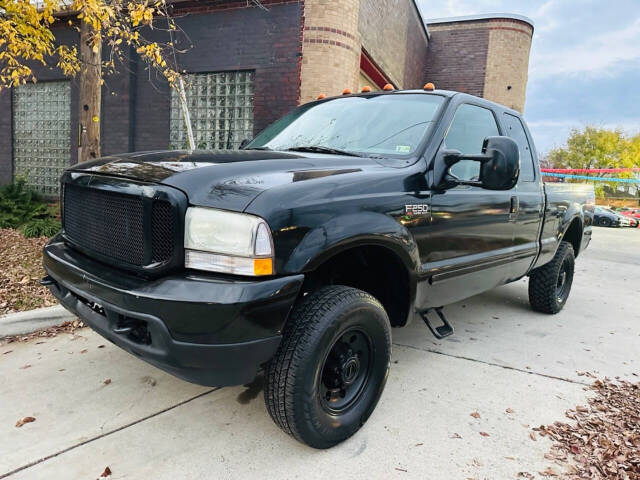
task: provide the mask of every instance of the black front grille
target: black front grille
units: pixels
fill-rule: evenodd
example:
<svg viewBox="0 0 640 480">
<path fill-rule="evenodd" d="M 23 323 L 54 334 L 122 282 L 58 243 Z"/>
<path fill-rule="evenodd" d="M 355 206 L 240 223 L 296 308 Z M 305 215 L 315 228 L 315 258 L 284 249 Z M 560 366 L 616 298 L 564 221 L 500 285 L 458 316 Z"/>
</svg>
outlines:
<svg viewBox="0 0 640 480">
<path fill-rule="evenodd" d="M 175 235 L 173 218 L 174 212 L 169 202 L 159 200 L 153 202 L 152 211 L 152 257 L 154 262 L 162 262 L 170 258 L 173 252 L 174 246 L 174 235 Z"/>
<path fill-rule="evenodd" d="M 63 218 L 65 235 L 75 245 L 106 260 L 111 260 L 137 267 L 142 267 L 154 263 L 160 263 L 170 260 L 175 248 L 175 211 L 168 201 L 147 199 L 143 196 L 68 184 L 64 184 L 64 207 Z M 151 202 L 151 232 L 145 231 L 145 201 Z"/>
</svg>

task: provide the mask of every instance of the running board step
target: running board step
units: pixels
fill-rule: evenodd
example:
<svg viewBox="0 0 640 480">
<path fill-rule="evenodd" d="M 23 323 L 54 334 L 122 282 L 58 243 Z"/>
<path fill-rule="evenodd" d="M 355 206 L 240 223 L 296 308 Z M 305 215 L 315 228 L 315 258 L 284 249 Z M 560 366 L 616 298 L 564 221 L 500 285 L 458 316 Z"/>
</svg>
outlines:
<svg viewBox="0 0 640 480">
<path fill-rule="evenodd" d="M 451 335 L 454 333 L 454 328 L 448 321 L 444 315 L 442 311 L 442 307 L 428 309 L 420 313 L 423 320 L 432 333 L 436 338 L 441 339 Z M 435 327 L 434 326 L 428 316 L 431 311 L 435 311 L 442 323 L 442 325 Z"/>
</svg>

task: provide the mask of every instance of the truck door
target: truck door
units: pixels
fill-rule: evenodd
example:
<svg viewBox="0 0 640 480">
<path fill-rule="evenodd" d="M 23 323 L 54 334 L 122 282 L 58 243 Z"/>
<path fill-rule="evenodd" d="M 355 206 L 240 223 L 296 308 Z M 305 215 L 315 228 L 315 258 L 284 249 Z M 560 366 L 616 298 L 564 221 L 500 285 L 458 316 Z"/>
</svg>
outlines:
<svg viewBox="0 0 640 480">
<path fill-rule="evenodd" d="M 505 134 L 513 139 L 519 147 L 520 159 L 520 174 L 516 189 L 517 202 L 515 210 L 512 215 L 514 234 L 514 249 L 518 255 L 517 264 L 513 266 L 523 274 L 528 270 L 534 260 L 537 253 L 544 208 L 544 195 L 539 171 L 534 162 L 535 156 L 522 121 L 519 117 L 506 112 L 501 117 Z"/>
<path fill-rule="evenodd" d="M 505 282 L 513 276 L 511 265 L 513 241 L 513 225 L 511 221 L 511 210 L 514 191 L 493 191 L 474 186 L 458 186 L 439 192 L 435 192 L 432 197 L 432 222 L 429 235 L 421 238 L 419 244 L 424 280 L 430 284 L 417 290 L 422 298 L 418 298 L 416 303 L 425 307 L 444 305 L 492 288 Z M 466 154 L 481 154 L 485 137 L 501 135 L 493 111 L 478 104 L 464 103 L 459 105 L 440 148 L 456 149 Z M 463 180 L 478 180 L 480 163 L 466 160 L 453 165 L 451 173 Z"/>
</svg>

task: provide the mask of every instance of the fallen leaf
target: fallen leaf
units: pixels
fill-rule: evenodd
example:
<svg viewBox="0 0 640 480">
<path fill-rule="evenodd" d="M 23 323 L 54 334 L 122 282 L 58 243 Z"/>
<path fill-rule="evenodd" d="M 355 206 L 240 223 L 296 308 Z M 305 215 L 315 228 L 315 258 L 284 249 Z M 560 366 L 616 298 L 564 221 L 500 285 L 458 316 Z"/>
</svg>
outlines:
<svg viewBox="0 0 640 480">
<path fill-rule="evenodd" d="M 472 413 L 469 415 L 477 419 L 481 417 L 480 416 L 479 412 L 476 411 Z"/>
<path fill-rule="evenodd" d="M 517 477 L 519 478 L 523 478 L 529 480 L 533 480 L 536 478 L 531 473 L 527 472 L 518 472 Z"/>
<path fill-rule="evenodd" d="M 462 439 L 462 438 L 458 433 L 454 433 L 449 437 L 452 439 Z"/>
<path fill-rule="evenodd" d="M 36 420 L 35 417 L 28 416 L 21 419 L 16 422 L 15 427 L 21 428 L 24 424 L 33 422 Z"/>
<path fill-rule="evenodd" d="M 486 432 L 480 431 L 482 432 L 479 432 L 480 435 L 484 437 L 489 437 L 490 435 Z"/>
<path fill-rule="evenodd" d="M 537 441 L 537 438 L 535 432 L 531 431 L 533 432 L 530 432 L 529 437 L 530 435 L 531 440 L 536 441 Z"/>
<path fill-rule="evenodd" d="M 515 413 L 513 409 L 509 408 L 508 408 L 504 411 L 508 414 L 512 414 Z"/>
<path fill-rule="evenodd" d="M 3 352 L 3 355 L 5 355 L 10 353 L 14 350 L 10 350 Z"/>
<path fill-rule="evenodd" d="M 402 468 L 396 467 L 395 466 L 395 470 L 403 472 L 407 472 L 407 470 Z"/>
<path fill-rule="evenodd" d="M 106 345 L 102 344 L 97 347 L 98 348 L 105 348 L 105 346 Z"/>
<path fill-rule="evenodd" d="M 31 365 L 30 364 L 26 364 L 21 367 L 19 368 L 22 369 L 26 369 L 31 367 Z"/>
<path fill-rule="evenodd" d="M 111 383 L 111 379 L 109 378 L 107 378 L 104 382 L 105 385 L 109 385 Z"/>
<path fill-rule="evenodd" d="M 541 473 L 539 474 L 545 477 L 556 477 L 559 475 L 550 467 L 547 468 L 547 469 L 542 472 L 538 472 Z"/>
<path fill-rule="evenodd" d="M 108 465 L 100 476 L 102 478 L 104 478 L 110 476 L 112 473 L 109 467 Z"/>
<path fill-rule="evenodd" d="M 88 349 L 84 349 L 80 351 L 80 354 L 83 354 L 88 352 Z"/>
</svg>

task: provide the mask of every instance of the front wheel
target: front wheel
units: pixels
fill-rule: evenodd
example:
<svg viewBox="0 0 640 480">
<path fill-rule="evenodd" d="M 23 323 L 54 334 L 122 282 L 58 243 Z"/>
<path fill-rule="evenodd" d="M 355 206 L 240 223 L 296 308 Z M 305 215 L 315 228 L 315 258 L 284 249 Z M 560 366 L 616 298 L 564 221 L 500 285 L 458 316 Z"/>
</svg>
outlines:
<svg viewBox="0 0 640 480">
<path fill-rule="evenodd" d="M 605 227 L 609 227 L 612 225 L 612 221 L 609 219 L 605 217 L 601 217 L 599 221 L 599 225 Z"/>
<path fill-rule="evenodd" d="M 266 368 L 265 403 L 270 416 L 280 428 L 301 442 L 315 448 L 328 448 L 350 437 L 363 425 L 374 409 L 384 388 L 389 368 L 391 351 L 391 330 L 387 315 L 381 304 L 368 293 L 347 286 L 328 286 L 308 295 L 296 306 L 283 332 L 283 339 L 278 351 Z"/>
<path fill-rule="evenodd" d="M 574 252 L 572 245 L 563 241 L 560 245 L 552 261 L 532 271 L 530 275 L 528 292 L 530 304 L 534 310 L 545 313 L 554 314 L 559 312 L 564 306 L 569 295 L 573 281 L 575 261 Z"/>
</svg>

